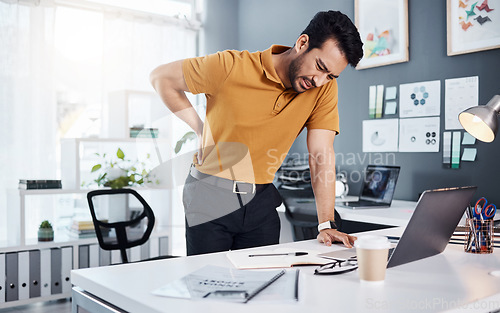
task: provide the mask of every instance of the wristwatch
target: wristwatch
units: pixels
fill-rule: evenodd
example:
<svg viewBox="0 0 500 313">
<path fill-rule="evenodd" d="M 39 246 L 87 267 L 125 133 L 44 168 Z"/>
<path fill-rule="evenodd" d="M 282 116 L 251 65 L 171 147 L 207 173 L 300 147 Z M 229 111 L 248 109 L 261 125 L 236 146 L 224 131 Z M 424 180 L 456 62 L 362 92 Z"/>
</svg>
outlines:
<svg viewBox="0 0 500 313">
<path fill-rule="evenodd" d="M 327 222 L 320 223 L 318 226 L 318 232 L 325 229 L 337 229 L 337 226 L 334 221 L 325 221 Z"/>
</svg>

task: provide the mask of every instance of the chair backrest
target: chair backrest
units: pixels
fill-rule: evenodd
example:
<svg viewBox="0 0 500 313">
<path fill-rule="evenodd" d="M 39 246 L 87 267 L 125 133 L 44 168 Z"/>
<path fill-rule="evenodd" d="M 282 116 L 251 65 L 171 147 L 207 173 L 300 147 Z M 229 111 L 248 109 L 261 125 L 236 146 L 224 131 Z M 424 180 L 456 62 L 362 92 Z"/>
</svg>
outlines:
<svg viewBox="0 0 500 313">
<path fill-rule="evenodd" d="M 105 250 L 121 250 L 122 263 L 127 263 L 128 259 L 126 249 L 144 244 L 149 238 L 154 227 L 155 219 L 152 209 L 139 193 L 132 189 L 124 189 L 105 189 L 92 191 L 87 194 L 87 198 L 96 234 L 100 247 Z"/>
</svg>

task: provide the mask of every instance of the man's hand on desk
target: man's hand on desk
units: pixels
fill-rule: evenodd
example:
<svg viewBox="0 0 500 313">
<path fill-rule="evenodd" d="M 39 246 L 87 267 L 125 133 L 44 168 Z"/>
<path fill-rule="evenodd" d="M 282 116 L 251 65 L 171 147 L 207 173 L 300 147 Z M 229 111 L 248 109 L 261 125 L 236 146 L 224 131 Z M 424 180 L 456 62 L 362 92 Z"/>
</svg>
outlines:
<svg viewBox="0 0 500 313">
<path fill-rule="evenodd" d="M 317 237 L 317 240 L 321 243 L 325 243 L 325 245 L 330 246 L 331 246 L 332 242 L 342 242 L 346 247 L 351 248 L 357 238 L 357 237 L 349 235 L 345 233 L 340 232 L 334 229 L 323 229 L 325 230 L 321 230 Z"/>
</svg>

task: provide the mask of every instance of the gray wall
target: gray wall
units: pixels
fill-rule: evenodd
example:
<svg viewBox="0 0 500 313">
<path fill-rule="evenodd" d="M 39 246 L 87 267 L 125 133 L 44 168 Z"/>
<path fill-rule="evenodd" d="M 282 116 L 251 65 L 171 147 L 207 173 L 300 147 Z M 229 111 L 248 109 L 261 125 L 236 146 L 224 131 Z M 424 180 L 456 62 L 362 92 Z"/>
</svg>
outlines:
<svg viewBox="0 0 500 313">
<path fill-rule="evenodd" d="M 441 80 L 442 108 L 440 112 L 444 112 L 444 79 L 479 75 L 479 103 L 484 104 L 495 94 L 500 94 L 500 49 L 486 51 L 450 57 L 446 56 L 446 1 L 424 0 L 409 0 L 409 34 L 410 62 L 362 70 L 347 68 L 338 80 L 339 90 L 339 106 L 341 134 L 335 139 L 335 152 L 344 156 L 354 154 L 363 161 L 364 155 L 362 151 L 362 120 L 368 119 L 368 86 L 378 84 L 389 86 L 396 86 L 400 84 L 431 80 Z M 229 48 L 254 51 L 267 49 L 271 44 L 292 45 L 314 14 L 318 11 L 332 9 L 341 11 L 354 20 L 354 1 L 340 0 L 239 0 L 235 14 L 230 14 L 226 24 L 231 38 L 237 32 L 237 46 L 232 47 L 222 46 L 219 50 Z M 476 162 L 463 162 L 459 170 L 442 169 L 442 153 L 394 153 L 394 159 L 388 159 L 403 167 L 396 190 L 395 198 L 399 199 L 416 200 L 419 193 L 426 189 L 466 185 L 477 185 L 479 189 L 475 196 L 485 196 L 500 205 L 500 185 L 498 181 L 499 175 L 500 137 L 494 142 L 489 144 L 478 142 L 475 146 L 478 150 Z M 347 159 L 337 158 L 337 165 L 341 170 L 360 171 L 369 163 L 369 157 L 374 163 L 379 155 L 369 153 L 362 163 L 358 158 L 355 164 L 347 164 Z M 307 153 L 305 142 L 305 134 L 301 134 L 292 148 L 291 153 L 303 155 Z M 350 185 L 353 194 L 359 192 L 360 183 Z M 234 15 L 238 15 L 236 26 L 229 24 L 234 21 Z M 442 116 L 441 129 L 444 129 L 444 117 Z M 222 0 L 209 0 L 215 3 Z"/>
</svg>

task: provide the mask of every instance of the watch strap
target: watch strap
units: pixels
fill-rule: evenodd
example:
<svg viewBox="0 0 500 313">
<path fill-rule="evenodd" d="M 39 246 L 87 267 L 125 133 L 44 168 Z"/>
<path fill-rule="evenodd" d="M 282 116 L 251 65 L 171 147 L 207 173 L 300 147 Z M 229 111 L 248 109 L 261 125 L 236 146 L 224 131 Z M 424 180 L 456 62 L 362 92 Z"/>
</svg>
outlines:
<svg viewBox="0 0 500 313">
<path fill-rule="evenodd" d="M 325 229 L 337 229 L 337 226 L 334 221 L 325 221 L 327 222 L 320 223 L 318 226 L 318 232 Z"/>
</svg>

